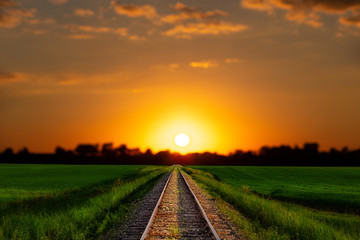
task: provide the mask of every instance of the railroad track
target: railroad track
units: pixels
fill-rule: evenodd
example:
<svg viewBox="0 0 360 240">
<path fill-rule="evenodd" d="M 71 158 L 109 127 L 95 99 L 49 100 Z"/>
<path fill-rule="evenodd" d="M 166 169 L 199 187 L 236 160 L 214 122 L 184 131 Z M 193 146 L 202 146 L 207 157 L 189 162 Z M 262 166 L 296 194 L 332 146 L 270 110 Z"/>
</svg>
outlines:
<svg viewBox="0 0 360 240">
<path fill-rule="evenodd" d="M 203 208 L 195 195 L 181 172 L 177 167 L 170 174 L 165 184 L 155 207 L 152 212 L 151 216 L 143 233 L 140 239 L 142 240 L 169 239 L 212 239 L 221 240 L 208 218 Z"/>
</svg>

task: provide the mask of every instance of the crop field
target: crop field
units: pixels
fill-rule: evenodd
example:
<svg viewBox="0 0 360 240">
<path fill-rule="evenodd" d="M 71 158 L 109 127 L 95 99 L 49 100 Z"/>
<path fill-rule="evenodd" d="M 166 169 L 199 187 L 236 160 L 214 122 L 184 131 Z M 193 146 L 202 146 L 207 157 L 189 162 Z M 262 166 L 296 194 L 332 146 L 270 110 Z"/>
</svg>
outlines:
<svg viewBox="0 0 360 240">
<path fill-rule="evenodd" d="M 282 239 L 301 239 L 305 240 L 342 239 L 356 240 L 360 238 L 360 168 L 332 167 L 269 167 L 192 166 L 181 168 L 216 199 L 215 203 L 236 225 L 249 239 L 259 240 Z M 161 166 L 116 165 L 112 166 L 96 165 L 42 165 L 0 164 L 0 239 L 98 239 L 106 233 L 116 224 L 126 221 L 126 217 L 133 207 L 132 203 L 146 194 L 162 176 L 173 167 Z"/>
<path fill-rule="evenodd" d="M 223 200 L 224 204 L 219 207 L 232 216 L 233 221 L 252 239 L 360 239 L 360 218 L 359 214 L 360 206 L 360 168 L 316 167 L 249 167 L 209 166 L 192 166 L 183 169 L 190 175 L 206 190 L 214 196 Z M 227 209 L 225 204 L 230 204 L 234 209 Z"/>
<path fill-rule="evenodd" d="M 168 169 L 167 167 L 153 166 L 93 166 L 53 165 L 22 165 L 0 164 L 0 239 L 93 239 L 98 237 L 114 224 L 124 221 L 124 217 L 131 208 L 130 204 L 135 200 L 142 197 Z"/>
<path fill-rule="evenodd" d="M 360 213 L 360 168 L 348 167 L 252 167 L 238 166 L 234 167 L 222 166 L 200 166 L 195 168 L 205 170 L 211 173 L 223 182 L 237 187 L 246 188 L 257 193 L 276 199 L 291 201 L 313 207 L 330 210 L 355 212 Z"/>
<path fill-rule="evenodd" d="M 90 187 L 94 185 L 114 181 L 114 179 L 120 178 L 125 179 L 137 173 L 137 170 L 143 166 L 130 165 L 122 166 L 100 166 L 88 165 L 84 166 L 74 165 L 56 165 L 8 164 L 0 164 L 0 203 L 12 200 L 24 199 L 36 197 L 66 190 L 72 190 Z"/>
</svg>

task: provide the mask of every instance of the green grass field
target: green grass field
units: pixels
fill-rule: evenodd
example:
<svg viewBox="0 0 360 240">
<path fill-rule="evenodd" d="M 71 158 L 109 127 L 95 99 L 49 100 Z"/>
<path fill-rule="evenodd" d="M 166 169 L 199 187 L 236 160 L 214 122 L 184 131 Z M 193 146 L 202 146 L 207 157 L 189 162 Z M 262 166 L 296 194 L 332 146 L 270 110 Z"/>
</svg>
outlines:
<svg viewBox="0 0 360 240">
<path fill-rule="evenodd" d="M 193 166 L 182 168 L 207 191 L 220 201 L 218 206 L 230 217 L 249 239 L 259 240 L 280 239 L 301 239 L 306 240 L 339 239 L 360 240 L 360 218 L 359 214 L 360 192 L 360 168 L 312 167 L 238 167 L 216 166 Z M 132 207 L 131 203 L 143 196 L 172 167 L 152 166 L 139 166 L 43 165 L 0 164 L 0 239 L 96 239 L 111 228 L 114 224 L 124 221 Z"/>
<path fill-rule="evenodd" d="M 42 164 L 38 165 L 28 164 L 0 164 L 0 203 L 13 200 L 32 198 L 61 191 L 66 191 L 86 188 L 104 183 L 112 182 L 118 178 L 125 179 L 136 174 L 138 169 L 145 166 L 129 165 L 121 166 L 117 165 L 113 166 L 77 165 L 48 165 Z"/>
<path fill-rule="evenodd" d="M 228 214 L 242 231 L 251 239 L 307 239 L 311 240 L 332 239 L 360 239 L 360 216 L 356 214 L 358 210 L 359 198 L 359 180 L 360 168 L 309 168 L 287 167 L 225 167 L 203 166 L 191 166 L 184 169 L 188 174 L 213 196 L 225 202 L 220 207 Z M 323 210 L 316 209 L 304 206 L 303 203 L 318 206 L 323 205 Z M 226 204 L 230 204 L 235 210 L 228 208 Z M 347 213 L 342 213 L 341 204 Z M 352 209 L 355 214 L 351 213 Z"/>
<path fill-rule="evenodd" d="M 18 165 L 0 164 L 0 239 L 96 239 L 116 223 L 125 222 L 125 217 L 132 207 L 131 203 L 140 198 L 170 169 L 166 167 L 156 166 L 83 166 L 61 165 Z"/>
<path fill-rule="evenodd" d="M 234 167 L 224 166 L 194 166 L 194 168 L 205 170 L 211 173 L 223 182 L 240 188 L 246 187 L 255 192 L 275 199 L 290 201 L 322 209 L 360 213 L 360 168 L 342 167 L 252 167 L 238 166 Z"/>
</svg>

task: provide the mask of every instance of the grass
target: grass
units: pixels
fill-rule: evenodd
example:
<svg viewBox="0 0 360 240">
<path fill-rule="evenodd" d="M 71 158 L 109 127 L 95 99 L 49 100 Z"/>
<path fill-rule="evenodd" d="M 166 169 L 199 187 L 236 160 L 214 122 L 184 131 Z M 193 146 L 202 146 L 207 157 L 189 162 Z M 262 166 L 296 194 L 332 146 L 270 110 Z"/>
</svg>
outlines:
<svg viewBox="0 0 360 240">
<path fill-rule="evenodd" d="M 0 164 L 0 203 L 15 200 L 32 198 L 36 198 L 57 192 L 88 188 L 94 185 L 105 183 L 113 182 L 114 179 L 120 178 L 124 179 L 136 174 L 138 169 L 142 168 L 143 166 L 130 165 L 120 166 L 119 165 L 113 166 L 78 165 L 26 164 Z"/>
<path fill-rule="evenodd" d="M 181 237 L 180 230 L 178 226 L 170 226 L 170 237 L 166 239 L 169 240 L 180 239 Z"/>
<path fill-rule="evenodd" d="M 26 197 L 19 200 L 0 201 L 0 239 L 95 239 L 116 223 L 123 221 L 130 209 L 131 203 L 145 194 L 157 181 L 169 168 L 163 167 L 119 166 L 58 166 L 43 165 L 29 166 L 36 172 L 39 166 L 38 172 L 46 172 L 47 167 L 54 175 L 34 175 L 29 171 L 24 171 L 27 165 L 18 165 L 19 169 L 14 169 L 24 174 L 24 179 L 28 178 L 35 182 L 48 181 L 38 185 L 31 186 L 30 182 L 20 186 L 21 190 L 32 191 L 47 190 L 37 197 Z M 75 182 L 78 178 L 78 183 L 73 183 L 66 178 L 58 177 L 63 174 L 68 176 Z M 61 174 L 55 174 L 57 166 Z M 82 171 L 80 175 L 74 176 L 78 171 Z M 88 175 L 84 174 L 88 169 Z M 96 167 L 102 170 L 97 171 Z M 84 167 L 84 172 L 80 167 Z M 76 171 L 71 167 L 75 167 Z"/>
<path fill-rule="evenodd" d="M 247 188 L 242 189 L 237 186 L 220 181 L 215 176 L 208 172 L 190 168 L 183 168 L 192 178 L 203 186 L 209 193 L 222 200 L 234 207 L 235 211 L 230 210 L 224 204 L 223 211 L 227 211 L 228 214 L 238 226 L 241 229 L 252 239 L 307 239 L 311 240 L 330 239 L 360 239 L 360 217 L 355 215 L 330 212 L 316 210 L 292 203 L 284 202 L 272 199 L 253 193 Z M 238 175 L 239 179 L 243 175 Z"/>
<path fill-rule="evenodd" d="M 352 167 L 269 167 L 219 166 L 194 166 L 193 168 L 204 170 L 211 173 L 223 182 L 242 189 L 254 192 L 269 198 L 294 202 L 307 206 L 324 210 L 331 210 L 341 212 L 355 213 L 360 214 L 360 168 Z"/>
</svg>

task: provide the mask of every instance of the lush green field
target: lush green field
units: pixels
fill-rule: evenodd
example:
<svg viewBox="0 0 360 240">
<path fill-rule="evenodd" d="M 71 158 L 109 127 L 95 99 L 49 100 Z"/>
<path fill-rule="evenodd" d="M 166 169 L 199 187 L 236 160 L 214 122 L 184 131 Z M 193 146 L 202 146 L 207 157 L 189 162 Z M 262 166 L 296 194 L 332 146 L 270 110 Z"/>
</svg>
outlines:
<svg viewBox="0 0 360 240">
<path fill-rule="evenodd" d="M 211 173 L 223 182 L 240 188 L 244 187 L 256 192 L 272 198 L 292 201 L 317 208 L 360 213 L 360 168 L 352 167 L 272 167 L 218 166 L 195 166 L 194 168 L 205 170 Z"/>
<path fill-rule="evenodd" d="M 137 173 L 137 170 L 143 166 L 132 165 L 118 166 L 120 165 L 110 166 L 78 165 L 48 165 L 42 164 L 38 165 L 28 164 L 0 164 L 0 203 L 5 201 L 36 197 L 44 195 L 66 190 L 67 191 L 76 189 L 87 188 L 97 184 L 100 184 L 114 181 L 114 179 L 120 178 L 125 179 Z"/>
<path fill-rule="evenodd" d="M 211 194 L 234 207 L 236 211 L 226 207 L 226 203 L 220 206 L 251 239 L 307 239 L 312 240 L 319 239 L 360 239 L 360 219 L 358 215 L 349 213 L 351 209 L 347 204 L 353 207 L 358 205 L 359 187 L 359 168 L 302 168 L 280 167 L 227 167 L 197 166 L 184 169 L 189 175 Z M 339 202 L 348 210 L 347 214 L 333 211 L 316 210 L 293 202 L 321 203 L 333 210 L 333 203 L 337 207 L 341 206 Z M 278 191 L 281 201 L 272 196 Z M 345 196 L 349 196 L 347 201 Z"/>
<path fill-rule="evenodd" d="M 81 166 L 59 165 L 10 165 L 0 164 L 0 214 L 0 239 L 95 239 L 107 230 L 113 225 L 122 221 L 131 208 L 131 203 L 144 195 L 169 168 L 156 166 Z"/>
</svg>

